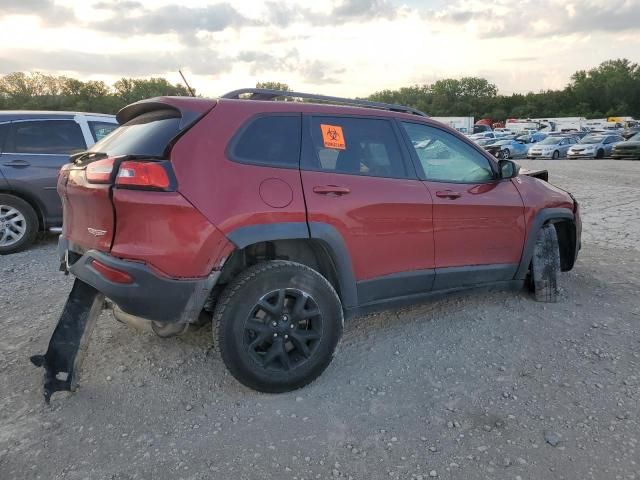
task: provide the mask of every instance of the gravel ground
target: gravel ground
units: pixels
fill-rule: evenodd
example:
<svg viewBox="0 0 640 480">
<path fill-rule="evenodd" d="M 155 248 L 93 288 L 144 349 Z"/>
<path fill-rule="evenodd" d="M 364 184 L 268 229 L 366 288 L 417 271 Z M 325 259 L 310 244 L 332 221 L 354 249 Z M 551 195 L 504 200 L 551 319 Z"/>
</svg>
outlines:
<svg viewBox="0 0 640 480">
<path fill-rule="evenodd" d="M 640 162 L 588 161 L 522 162 L 523 166 L 549 168 L 552 182 L 573 192 L 582 204 L 584 223 L 583 248 L 575 270 L 562 276 L 562 301 L 548 305 L 536 303 L 525 293 L 473 294 L 349 321 L 338 354 L 326 372 L 312 385 L 291 394 L 269 395 L 247 390 L 228 375 L 213 344 L 210 326 L 188 331 L 183 337 L 165 340 L 114 321 L 110 313 L 103 314 L 93 335 L 77 393 L 56 395 L 48 408 L 41 397 L 42 370 L 30 366 L 29 355 L 43 352 L 71 286 L 71 279 L 57 272 L 53 237 L 22 253 L 0 258 L 0 301 L 4 334 L 0 340 L 0 479 L 259 479 L 390 478 L 413 479 L 640 479 L 640 304 L 637 297 L 640 290 Z"/>
</svg>

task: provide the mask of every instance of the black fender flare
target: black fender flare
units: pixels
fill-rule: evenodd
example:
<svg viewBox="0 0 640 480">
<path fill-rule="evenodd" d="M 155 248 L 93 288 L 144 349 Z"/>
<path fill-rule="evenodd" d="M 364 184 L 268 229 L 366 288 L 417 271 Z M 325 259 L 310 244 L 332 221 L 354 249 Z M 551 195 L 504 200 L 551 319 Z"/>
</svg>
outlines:
<svg viewBox="0 0 640 480">
<path fill-rule="evenodd" d="M 323 243 L 334 265 L 339 286 L 339 293 L 345 310 L 358 305 L 356 282 L 350 255 L 343 237 L 336 228 L 329 224 L 321 222 L 282 222 L 284 223 L 259 224 L 240 227 L 227 234 L 227 238 L 237 247 L 241 249 L 253 244 L 266 241 L 297 239 L 308 239 L 317 240 Z"/>
<path fill-rule="evenodd" d="M 523 250 L 523 252 L 519 266 L 515 276 L 515 280 L 525 280 L 533 254 L 538 231 L 546 224 L 555 220 L 569 220 L 575 222 L 575 215 L 570 209 L 564 208 L 545 208 L 538 212 L 532 223 L 532 228 L 528 231 Z"/>
</svg>

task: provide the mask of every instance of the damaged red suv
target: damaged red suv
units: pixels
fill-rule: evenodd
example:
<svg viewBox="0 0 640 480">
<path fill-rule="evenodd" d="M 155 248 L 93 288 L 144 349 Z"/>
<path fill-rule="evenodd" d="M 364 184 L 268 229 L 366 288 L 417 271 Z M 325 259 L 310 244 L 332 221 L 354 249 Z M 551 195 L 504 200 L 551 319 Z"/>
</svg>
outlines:
<svg viewBox="0 0 640 480">
<path fill-rule="evenodd" d="M 121 127 L 62 169 L 57 187 L 64 205 L 64 225 L 58 248 L 63 268 L 77 279 L 45 355 L 32 357 L 35 364 L 46 367 L 45 395 L 75 386 L 81 352 L 106 297 L 124 313 L 149 320 L 160 335 L 177 334 L 207 311 L 213 319 L 222 358 L 233 376 L 248 387 L 267 392 L 283 392 L 302 387 L 316 378 L 330 362 L 342 332 L 344 318 L 384 308 L 391 308 L 470 288 L 532 289 L 537 300 L 555 301 L 559 273 L 573 268 L 580 245 L 581 224 L 577 202 L 570 194 L 546 182 L 546 172 L 524 172 L 512 161 L 495 159 L 459 133 L 408 107 L 307 94 L 245 88 L 214 100 L 162 97 L 131 104 L 117 114 Z M 273 101 L 284 96 L 308 99 L 304 101 Z"/>
</svg>

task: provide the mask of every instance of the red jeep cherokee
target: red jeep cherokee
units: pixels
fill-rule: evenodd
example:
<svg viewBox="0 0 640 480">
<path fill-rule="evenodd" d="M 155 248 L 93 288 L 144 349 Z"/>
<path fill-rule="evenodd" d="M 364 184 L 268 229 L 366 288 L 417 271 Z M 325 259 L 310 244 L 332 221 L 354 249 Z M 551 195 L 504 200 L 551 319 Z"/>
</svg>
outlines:
<svg viewBox="0 0 640 480">
<path fill-rule="evenodd" d="M 281 392 L 298 388 L 314 380 L 329 364 L 343 329 L 343 317 L 420 301 L 443 294 L 476 287 L 519 288 L 529 284 L 539 300 L 555 301 L 557 274 L 572 269 L 580 246 L 581 226 L 577 201 L 568 193 L 535 176 L 519 174 L 519 166 L 507 160 L 497 161 L 462 135 L 415 110 L 402 106 L 247 88 L 214 100 L 162 97 L 131 104 L 117 114 L 122 127 L 62 169 L 57 187 L 64 204 L 64 225 L 58 248 L 66 270 L 105 296 L 127 314 L 151 320 L 158 334 L 178 333 L 204 310 L 212 312 L 222 358 L 233 375 L 242 383 L 260 391 Z M 271 101 L 284 95 L 320 100 L 324 103 Z"/>
</svg>

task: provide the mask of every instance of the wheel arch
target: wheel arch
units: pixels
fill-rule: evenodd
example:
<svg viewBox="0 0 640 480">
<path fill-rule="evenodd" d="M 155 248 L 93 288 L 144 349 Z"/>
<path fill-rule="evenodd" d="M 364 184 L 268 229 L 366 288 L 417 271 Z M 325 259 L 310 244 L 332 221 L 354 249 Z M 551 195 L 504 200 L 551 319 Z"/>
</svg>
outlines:
<svg viewBox="0 0 640 480">
<path fill-rule="evenodd" d="M 236 248 L 224 265 L 219 283 L 226 284 L 241 271 L 249 266 L 262 261 L 281 259 L 298 262 L 316 270 L 333 285 L 345 309 L 357 306 L 357 298 L 356 283 L 349 253 L 343 238 L 335 228 L 328 224 L 317 222 L 284 222 L 286 223 L 261 224 L 241 227 L 230 232 L 226 235 Z"/>
<path fill-rule="evenodd" d="M 520 263 L 514 279 L 520 280 L 524 280 L 527 276 L 533 255 L 538 232 L 544 225 L 553 224 L 558 235 L 558 240 L 560 248 L 561 266 L 562 271 L 566 271 L 571 270 L 575 261 L 576 246 L 576 236 L 575 215 L 570 209 L 564 208 L 547 208 L 539 211 L 532 223 L 532 228 L 528 231 Z"/>
<path fill-rule="evenodd" d="M 20 199 L 24 201 L 30 205 L 34 210 L 37 216 L 39 225 L 39 230 L 44 230 L 46 227 L 46 219 L 43 207 L 42 206 L 35 196 L 23 191 L 17 191 L 13 189 L 0 188 L 0 194 L 10 195 Z"/>
</svg>

